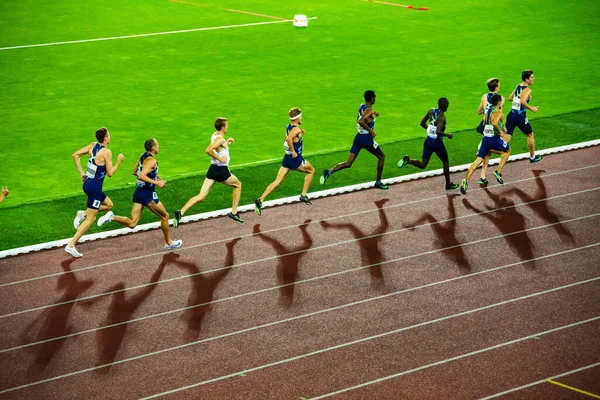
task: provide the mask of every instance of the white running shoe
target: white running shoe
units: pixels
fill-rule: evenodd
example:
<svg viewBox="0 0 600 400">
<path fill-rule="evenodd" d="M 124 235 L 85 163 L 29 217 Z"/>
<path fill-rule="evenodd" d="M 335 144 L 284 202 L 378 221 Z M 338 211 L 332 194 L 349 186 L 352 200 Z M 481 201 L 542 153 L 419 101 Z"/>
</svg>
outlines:
<svg viewBox="0 0 600 400">
<path fill-rule="evenodd" d="M 82 210 L 78 211 L 75 218 L 74 219 L 73 224 L 75 229 L 77 230 L 80 225 L 84 220 L 86 218 L 85 213 L 85 211 L 80 211 Z"/>
<path fill-rule="evenodd" d="M 181 247 L 182 245 L 182 240 L 173 240 L 171 244 L 170 245 L 166 244 L 165 243 L 164 249 L 167 250 L 173 250 Z"/>
<path fill-rule="evenodd" d="M 111 211 L 109 211 L 103 216 L 98 219 L 97 225 L 100 227 L 109 222 L 111 222 L 114 215 L 115 214 Z"/>
<path fill-rule="evenodd" d="M 76 258 L 80 258 L 84 255 L 82 253 L 78 252 L 76 248 L 75 247 L 71 247 L 67 244 L 65 248 L 65 251 L 70 254 L 74 257 Z"/>
</svg>

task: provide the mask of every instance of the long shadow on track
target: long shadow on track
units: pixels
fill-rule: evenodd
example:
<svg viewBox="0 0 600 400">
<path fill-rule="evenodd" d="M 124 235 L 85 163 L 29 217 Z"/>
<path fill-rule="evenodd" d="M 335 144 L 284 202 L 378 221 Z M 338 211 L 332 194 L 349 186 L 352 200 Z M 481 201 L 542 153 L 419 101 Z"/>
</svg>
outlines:
<svg viewBox="0 0 600 400">
<path fill-rule="evenodd" d="M 280 304 L 285 307 L 289 307 L 293 304 L 294 298 L 295 283 L 299 275 L 299 265 L 301 257 L 305 255 L 307 250 L 313 246 L 313 241 L 307 231 L 308 225 L 312 220 L 306 219 L 303 225 L 299 226 L 303 239 L 303 244 L 294 248 L 290 248 L 284 245 L 279 241 L 267 235 L 263 234 L 260 230 L 260 224 L 255 225 L 253 231 L 260 239 L 271 245 L 278 255 L 277 276 L 279 284 L 282 286 L 280 290 Z"/>
<path fill-rule="evenodd" d="M 361 258 L 363 265 L 373 265 L 368 269 L 371 276 L 371 285 L 378 288 L 384 284 L 384 278 L 380 264 L 383 259 L 383 255 L 380 249 L 379 243 L 383 237 L 382 234 L 388 230 L 389 226 L 389 222 L 382 206 L 390 199 L 383 199 L 375 202 L 377 207 L 381 225 L 369 234 L 365 233 L 355 225 L 350 223 L 332 223 L 325 221 L 320 222 L 321 226 L 326 229 L 346 229 L 350 231 L 356 240 L 356 243 L 360 246 Z"/>
</svg>

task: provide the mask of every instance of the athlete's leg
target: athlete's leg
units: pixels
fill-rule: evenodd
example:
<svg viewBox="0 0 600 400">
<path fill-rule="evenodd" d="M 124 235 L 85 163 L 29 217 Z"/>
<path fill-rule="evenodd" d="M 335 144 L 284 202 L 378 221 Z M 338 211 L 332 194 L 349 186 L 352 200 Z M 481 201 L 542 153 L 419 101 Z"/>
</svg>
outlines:
<svg viewBox="0 0 600 400">
<path fill-rule="evenodd" d="M 487 169 L 491 155 L 491 153 L 488 153 L 483 160 L 482 166 L 481 170 L 480 183 L 484 182 L 488 182 L 487 181 L 486 177 Z"/>
<path fill-rule="evenodd" d="M 215 182 L 217 182 L 211 179 L 205 178 L 205 179 L 201 188 L 199 194 L 189 199 L 188 201 L 181 210 L 182 217 L 186 212 L 188 210 L 195 205 L 205 200 Z"/>
<path fill-rule="evenodd" d="M 302 165 L 295 170 L 306 174 L 304 181 L 304 183 L 301 195 L 303 196 L 307 196 L 307 193 L 312 181 L 314 174 L 315 171 L 312 165 L 306 160 L 304 161 L 306 161 L 304 165 Z"/>
<path fill-rule="evenodd" d="M 477 168 L 482 164 L 483 160 L 483 158 L 479 157 L 477 157 L 475 161 L 472 163 L 467 172 L 466 179 L 467 183 Z"/>
<path fill-rule="evenodd" d="M 497 169 L 497 171 L 501 174 L 505 164 L 506 164 L 510 155 L 512 149 L 510 147 L 507 151 L 501 154 L 500 159 L 499 165 Z"/>
<path fill-rule="evenodd" d="M 86 218 L 79 226 L 74 236 L 68 244 L 69 247 L 73 247 L 89 228 L 93 224 L 96 219 L 97 214 L 99 210 L 94 209 L 90 208 L 87 208 L 86 213 Z"/>
<path fill-rule="evenodd" d="M 259 198 L 260 202 L 262 202 L 281 184 L 289 172 L 290 168 L 280 167 L 275 181 L 270 184 L 265 190 L 261 197 Z"/>
<path fill-rule="evenodd" d="M 143 209 L 143 205 L 139 203 L 133 203 L 131 214 L 131 218 L 124 217 L 120 216 L 112 216 L 112 220 L 124 226 L 132 229 L 136 227 L 141 217 Z"/>
<path fill-rule="evenodd" d="M 232 174 L 228 179 L 222 182 L 224 184 L 233 188 L 232 199 L 232 213 L 237 215 L 237 209 L 241 196 L 242 184 L 236 176 Z"/>
<path fill-rule="evenodd" d="M 530 158 L 533 158 L 535 155 L 535 143 L 534 134 L 532 131 L 531 133 L 527 135 L 527 145 L 529 150 L 530 156 Z"/>
<path fill-rule="evenodd" d="M 420 161 L 416 160 L 408 160 L 407 163 L 408 164 L 412 165 L 420 169 L 425 169 L 427 166 L 429 162 L 429 159 L 425 159 L 425 158 Z"/>
<path fill-rule="evenodd" d="M 350 152 L 347 161 L 338 163 L 330 170 L 330 174 L 334 174 L 333 173 L 343 169 L 350 168 L 355 160 L 357 156 L 357 154 Z"/>
<path fill-rule="evenodd" d="M 377 169 L 377 175 L 376 182 L 381 182 L 382 174 L 384 166 L 385 156 L 385 154 L 379 148 L 379 152 L 374 155 L 378 158 Z"/>
<path fill-rule="evenodd" d="M 160 226 L 164 236 L 165 242 L 167 245 L 171 245 L 172 241 L 169 230 L 169 215 L 164 206 L 162 202 L 157 204 L 153 201 L 147 204 L 148 209 L 158 216 L 159 216 L 160 220 Z"/>
</svg>

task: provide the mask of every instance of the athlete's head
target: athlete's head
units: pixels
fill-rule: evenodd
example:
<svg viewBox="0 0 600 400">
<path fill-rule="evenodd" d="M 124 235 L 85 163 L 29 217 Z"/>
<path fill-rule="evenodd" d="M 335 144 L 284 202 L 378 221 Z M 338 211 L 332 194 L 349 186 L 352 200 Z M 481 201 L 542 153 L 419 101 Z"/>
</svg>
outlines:
<svg viewBox="0 0 600 400">
<path fill-rule="evenodd" d="M 500 83 L 498 78 L 489 78 L 487 82 L 487 86 L 490 92 L 494 92 L 500 89 Z"/>
<path fill-rule="evenodd" d="M 367 90 L 364 94 L 365 103 L 366 102 L 370 102 L 375 103 L 376 96 L 374 91 L 372 90 Z"/>
<path fill-rule="evenodd" d="M 449 106 L 449 102 L 447 98 L 443 97 L 440 97 L 438 101 L 438 108 L 443 111 L 446 112 Z"/>
<path fill-rule="evenodd" d="M 96 138 L 99 144 L 100 143 L 104 143 L 106 139 L 107 142 L 105 143 L 109 143 L 110 139 L 110 136 L 108 131 L 107 128 L 103 127 L 101 128 L 99 128 L 96 132 Z"/>
<path fill-rule="evenodd" d="M 529 84 L 533 84 L 534 79 L 534 75 L 533 70 L 526 70 L 522 71 L 522 78 L 523 82 L 527 82 Z"/>
<path fill-rule="evenodd" d="M 226 131 L 228 127 L 228 123 L 226 118 L 222 117 L 218 117 L 215 121 L 214 126 L 217 131 L 220 131 L 224 129 Z"/>
<path fill-rule="evenodd" d="M 302 115 L 302 111 L 297 107 L 293 107 L 295 108 L 290 109 L 288 113 L 289 119 L 292 121 L 298 121 L 299 124 L 301 124 Z"/>
<path fill-rule="evenodd" d="M 156 139 L 152 138 L 149 139 L 144 142 L 144 147 L 147 152 L 149 152 L 153 150 L 158 154 L 158 143 Z"/>
<path fill-rule="evenodd" d="M 491 99 L 491 103 L 493 107 L 496 107 L 501 104 L 502 98 L 502 96 L 498 94 L 494 94 Z"/>
</svg>

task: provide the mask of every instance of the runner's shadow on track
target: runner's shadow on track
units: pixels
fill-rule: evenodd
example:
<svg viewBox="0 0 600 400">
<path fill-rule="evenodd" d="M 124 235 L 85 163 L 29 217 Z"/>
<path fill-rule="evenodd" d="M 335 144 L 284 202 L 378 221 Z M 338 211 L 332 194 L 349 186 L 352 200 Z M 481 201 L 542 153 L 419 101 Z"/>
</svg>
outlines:
<svg viewBox="0 0 600 400">
<path fill-rule="evenodd" d="M 61 266 L 65 273 L 59 276 L 57 283 L 57 291 L 65 291 L 61 298 L 55 302 L 55 305 L 44 310 L 36 319 L 26 326 L 25 330 L 20 335 L 20 340 L 22 344 L 28 344 L 34 342 L 49 340 L 49 341 L 29 348 L 36 353 L 34 362 L 28 372 L 30 376 L 36 375 L 45 369 L 53 358 L 61 349 L 68 338 L 53 340 L 52 339 L 65 336 L 71 334 L 74 329 L 69 323 L 69 316 L 76 301 L 80 296 L 95 283 L 91 280 L 84 280 L 80 281 L 71 270 L 71 264 L 78 259 L 73 258 L 61 262 Z M 41 322 L 41 327 L 35 338 L 31 338 L 29 332 Z"/>
<path fill-rule="evenodd" d="M 124 283 L 120 282 L 107 290 L 103 293 L 110 293 L 112 300 L 108 312 L 107 318 L 103 326 L 111 326 L 107 328 L 98 331 L 97 339 L 101 350 L 99 360 L 96 366 L 107 366 L 98 370 L 99 373 L 106 374 L 110 371 L 111 366 L 106 364 L 113 363 L 122 344 L 125 336 L 128 324 L 137 310 L 147 299 L 155 289 L 166 265 L 170 263 L 178 255 L 174 253 L 167 253 L 163 257 L 158 269 L 154 272 L 150 280 L 149 285 L 138 290 L 137 293 L 126 298 L 126 289 Z M 94 303 L 94 302 L 103 298 L 104 296 L 84 303 L 87 307 Z"/>
<path fill-rule="evenodd" d="M 447 222 L 443 223 L 439 222 L 434 216 L 429 213 L 424 214 L 411 225 L 403 225 L 407 228 L 412 229 L 425 222 L 429 223 L 436 236 L 434 243 L 435 247 L 442 250 L 442 253 L 449 259 L 458 265 L 459 271 L 463 274 L 471 273 L 471 266 L 464 253 L 462 245 L 456 237 L 456 228 L 457 224 L 456 217 L 456 212 L 454 204 L 454 199 L 460 195 L 456 194 L 447 196 L 448 204 L 448 215 Z"/>
<path fill-rule="evenodd" d="M 540 177 L 544 170 L 534 170 L 532 171 L 536 178 L 537 190 L 535 196 L 531 196 L 516 187 L 508 190 L 503 194 L 515 194 L 520 198 L 523 203 L 531 203 L 527 205 L 541 218 L 548 222 L 553 227 L 563 240 L 567 240 L 574 244 L 575 242 L 574 238 L 570 231 L 561 223 L 558 215 L 550 210 L 547 200 L 539 201 L 547 198 L 548 194 L 543 179 Z"/>
<path fill-rule="evenodd" d="M 294 297 L 295 283 L 299 275 L 299 266 L 301 257 L 305 255 L 307 250 L 311 248 L 313 244 L 312 238 L 308 235 L 307 228 L 311 220 L 307 219 L 304 224 L 299 226 L 303 240 L 303 244 L 299 246 L 292 248 L 285 246 L 277 240 L 260 232 L 260 224 L 254 225 L 253 233 L 266 243 L 270 244 L 278 255 L 277 273 L 277 277 L 280 288 L 280 297 L 279 301 L 282 306 L 289 307 L 294 303 Z"/>
<path fill-rule="evenodd" d="M 184 261 L 177 258 L 171 261 L 176 266 L 185 270 L 189 273 L 193 285 L 192 290 L 188 298 L 187 307 L 182 317 L 187 322 L 187 329 L 184 338 L 187 342 L 195 341 L 199 338 L 203 321 L 207 313 L 212 310 L 211 302 L 213 301 L 214 293 L 219 284 L 229 273 L 234 262 L 233 247 L 242 238 L 236 238 L 226 244 L 227 252 L 224 268 L 218 271 L 213 272 L 208 278 L 206 274 L 201 274 L 200 270 L 196 264 Z"/>
<path fill-rule="evenodd" d="M 526 231 L 525 220 L 524 216 L 517 211 L 514 202 L 506 198 L 494 194 L 488 189 L 483 189 L 494 202 L 494 207 L 485 206 L 487 211 L 480 210 L 472 205 L 467 199 L 463 199 L 463 204 L 469 209 L 491 221 L 503 235 L 508 244 L 516 253 L 524 263 L 525 268 L 533 270 L 535 267 L 535 261 L 524 262 L 534 258 L 533 249 L 534 246 Z M 502 248 L 498 248 L 497 252 L 490 252 L 501 257 L 502 254 Z"/>
<path fill-rule="evenodd" d="M 360 246 L 361 260 L 363 266 L 369 266 L 369 272 L 371 276 L 371 285 L 374 287 L 381 287 L 384 283 L 384 278 L 380 264 L 383 260 L 383 254 L 379 247 L 379 243 L 383 236 L 381 235 L 389 229 L 389 223 L 382 206 L 390 199 L 383 199 L 375 202 L 377 207 L 380 221 L 380 226 L 378 227 L 369 234 L 365 233 L 354 224 L 346 223 L 330 223 L 326 221 L 321 221 L 320 224 L 325 229 L 342 229 L 349 230 L 356 240 L 356 243 Z"/>
</svg>

